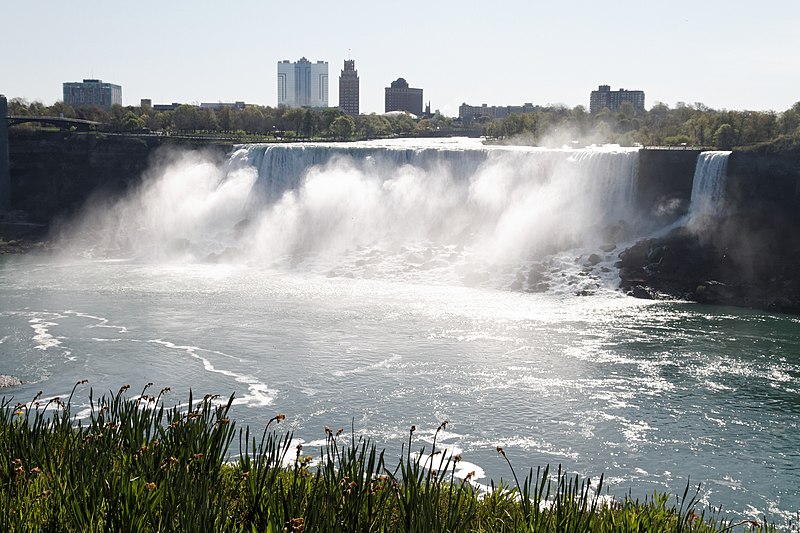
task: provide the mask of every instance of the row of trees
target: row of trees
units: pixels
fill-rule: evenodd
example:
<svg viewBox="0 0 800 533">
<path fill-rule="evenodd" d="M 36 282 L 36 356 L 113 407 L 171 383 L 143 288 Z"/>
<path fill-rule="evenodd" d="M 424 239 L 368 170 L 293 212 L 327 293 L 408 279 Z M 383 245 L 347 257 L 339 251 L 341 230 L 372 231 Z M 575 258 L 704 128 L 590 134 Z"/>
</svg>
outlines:
<svg viewBox="0 0 800 533">
<path fill-rule="evenodd" d="M 586 143 L 618 143 L 624 145 L 692 145 L 725 149 L 770 142 L 798 144 L 800 136 L 800 101 L 784 112 L 714 110 L 701 103 L 691 104 L 679 103 L 673 108 L 659 102 L 643 113 L 626 103 L 617 111 L 604 110 L 592 115 L 582 105 L 571 108 L 563 106 L 539 107 L 534 113 L 512 114 L 498 121 L 481 116 L 471 128 L 479 127 L 486 136 L 508 142 L 562 146 L 571 142 Z M 16 98 L 9 102 L 9 115 L 60 116 L 98 121 L 117 131 L 141 131 L 145 129 L 170 133 L 211 133 L 305 139 L 321 138 L 342 140 L 399 136 L 423 135 L 432 131 L 463 132 L 460 122 L 441 115 L 419 119 L 403 114 L 350 116 L 337 109 L 276 108 L 250 104 L 240 109 L 232 107 L 206 108 L 190 105 L 182 105 L 173 110 L 159 112 L 149 107 L 115 106 L 107 109 L 96 107 L 72 107 L 59 102 L 49 106 Z"/>
<path fill-rule="evenodd" d="M 248 105 L 241 109 L 233 107 L 203 108 L 192 105 L 182 105 L 173 110 L 157 111 L 149 107 L 124 107 L 117 105 L 107 108 L 90 106 L 72 107 L 58 101 L 51 106 L 45 106 L 39 102 L 27 102 L 16 97 L 9 102 L 9 114 L 17 116 L 59 116 L 89 120 L 104 123 L 113 131 L 129 132 L 146 130 L 173 133 L 217 133 L 241 136 L 248 135 L 303 139 L 324 138 L 343 140 L 355 138 L 376 138 L 413 135 L 450 126 L 452 121 L 438 114 L 430 118 L 416 120 L 407 114 L 385 115 L 370 114 L 352 117 L 335 108 L 321 109 L 271 107 Z"/>
<path fill-rule="evenodd" d="M 692 104 L 678 103 L 674 109 L 660 102 L 646 112 L 637 112 L 628 103 L 615 113 L 606 109 L 594 115 L 589 114 L 583 106 L 542 108 L 536 112 L 523 115 L 511 115 L 501 120 L 486 123 L 486 135 L 500 139 L 512 139 L 521 136 L 538 145 L 556 144 L 563 145 L 565 140 L 578 140 L 584 142 L 612 142 L 624 145 L 689 145 L 727 149 L 792 139 L 796 142 L 800 135 L 800 101 L 784 112 L 714 110 L 701 103 Z"/>
</svg>

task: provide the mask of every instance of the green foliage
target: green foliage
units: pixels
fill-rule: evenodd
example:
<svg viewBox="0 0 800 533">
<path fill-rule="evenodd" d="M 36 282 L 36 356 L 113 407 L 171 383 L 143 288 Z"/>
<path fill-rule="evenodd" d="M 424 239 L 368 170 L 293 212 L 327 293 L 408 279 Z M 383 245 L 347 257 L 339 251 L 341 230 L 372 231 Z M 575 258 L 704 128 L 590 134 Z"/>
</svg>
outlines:
<svg viewBox="0 0 800 533">
<path fill-rule="evenodd" d="M 562 107 L 538 108 L 532 113 L 510 115 L 500 120 L 488 121 L 483 125 L 485 134 L 491 138 L 529 144 L 539 144 L 542 140 L 555 136 L 566 142 L 573 140 L 582 144 L 597 143 L 616 143 L 627 145 L 637 143 L 645 145 L 687 145 L 725 149 L 740 148 L 774 141 L 782 135 L 800 136 L 800 102 L 781 114 L 771 112 L 712 110 L 700 102 L 690 106 L 680 101 L 673 110 L 663 103 L 657 103 L 649 111 L 637 112 L 629 105 L 623 105 L 616 113 L 605 109 L 593 115 L 588 114 L 581 105 L 571 110 Z"/>
<path fill-rule="evenodd" d="M 691 142 L 691 138 L 687 135 L 683 134 L 679 134 L 677 135 L 671 136 L 664 138 L 664 143 L 671 146 L 680 145 L 687 145 Z"/>
<path fill-rule="evenodd" d="M 338 140 L 349 140 L 354 134 L 356 127 L 354 119 L 351 117 L 346 115 L 344 116 L 339 116 L 333 120 L 329 129 L 332 136 Z"/>
<path fill-rule="evenodd" d="M 357 126 L 361 135 L 368 139 L 388 137 L 392 132 L 392 127 L 386 117 L 372 113 L 368 115 L 362 115 L 358 117 Z"/>
<path fill-rule="evenodd" d="M 487 137 L 507 142 L 540 145 L 555 144 L 559 146 L 576 141 L 580 144 L 605 143 L 656 145 L 683 144 L 712 148 L 741 148 L 774 143 L 776 147 L 786 143 L 777 139 L 800 137 L 800 101 L 782 113 L 747 111 L 714 110 L 701 103 L 689 104 L 679 102 L 673 109 L 659 101 L 649 111 L 639 112 L 627 103 L 614 113 L 606 109 L 592 115 L 582 105 L 570 109 L 564 106 L 536 107 L 532 113 L 514 114 L 495 120 L 486 117 L 464 122 L 466 128 L 481 128 Z M 243 108 L 225 107 L 211 109 L 185 104 L 173 110 L 160 112 L 151 108 L 113 106 L 109 109 L 89 106 L 73 107 L 57 102 L 50 106 L 13 97 L 9 102 L 8 114 L 23 116 L 61 116 L 105 123 L 112 131 L 135 131 L 145 127 L 154 132 L 194 136 L 220 134 L 233 135 L 243 141 L 285 139 L 322 139 L 381 138 L 395 136 L 424 135 L 449 131 L 456 135 L 461 131 L 453 120 L 438 113 L 431 117 L 416 120 L 405 114 L 385 116 L 373 114 L 356 116 L 352 124 L 338 120 L 347 115 L 335 108 L 322 109 L 274 107 L 247 105 Z M 26 124 L 17 127 L 35 129 L 43 126 Z"/>
<path fill-rule="evenodd" d="M 714 134 L 714 142 L 717 147 L 724 150 L 729 150 L 733 148 L 736 138 L 736 133 L 733 127 L 729 124 L 725 123 L 718 128 Z"/>
<path fill-rule="evenodd" d="M 117 393 L 95 398 L 89 393 L 91 408 L 87 419 L 76 419 L 70 409 L 71 398 L 18 404 L 2 399 L 0 410 L 0 529 L 5 532 L 50 531 L 81 532 L 121 531 L 272 532 L 384 531 L 457 532 L 464 531 L 599 532 L 681 532 L 774 531 L 774 527 L 758 522 L 727 523 L 716 515 L 707 517 L 698 508 L 698 491 L 687 490 L 672 505 L 667 495 L 657 493 L 643 502 L 627 497 L 617 500 L 602 496 L 603 477 L 596 483 L 562 471 L 551 474 L 549 468 L 532 470 L 521 481 L 502 447 L 497 450 L 511 470 L 514 486 L 501 483 L 484 492 L 473 485 L 474 472 L 460 479 L 455 475 L 460 458 L 437 446 L 437 438 L 448 422 L 443 422 L 435 433 L 430 451 L 413 452 L 414 426 L 395 467 L 389 467 L 385 453 L 365 438 L 325 429 L 326 439 L 316 464 L 288 434 L 278 435 L 271 427 L 285 419 L 281 414 L 270 420 L 259 437 L 246 428 L 238 431 L 239 458 L 230 463 L 229 448 L 237 433 L 228 416 L 233 397 L 224 402 L 210 395 L 196 402 L 190 393 L 188 404 L 167 408 L 162 403 L 168 387 L 155 396 L 147 394 L 149 383 L 139 395 L 126 397 L 127 385 Z"/>
</svg>

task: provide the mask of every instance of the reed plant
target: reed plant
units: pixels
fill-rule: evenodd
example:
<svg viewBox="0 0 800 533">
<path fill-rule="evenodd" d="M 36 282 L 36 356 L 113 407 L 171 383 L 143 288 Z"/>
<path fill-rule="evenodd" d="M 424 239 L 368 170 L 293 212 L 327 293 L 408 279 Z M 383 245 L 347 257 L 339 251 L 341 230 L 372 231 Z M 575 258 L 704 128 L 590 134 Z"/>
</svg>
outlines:
<svg viewBox="0 0 800 533">
<path fill-rule="evenodd" d="M 79 417 L 71 411 L 72 398 L 79 383 L 67 399 L 41 399 L 41 393 L 28 403 L 0 402 L 0 532 L 220 532 L 253 533 L 354 531 L 463 532 L 523 531 L 528 532 L 681 532 L 775 531 L 766 521 L 728 522 L 717 514 L 706 515 L 698 505 L 699 488 L 692 491 L 689 484 L 680 498 L 656 493 L 641 502 L 629 495 L 617 500 L 605 494 L 602 475 L 597 481 L 549 468 L 530 469 L 521 480 L 503 448 L 496 449 L 508 466 L 514 483 L 479 487 L 471 474 L 456 476 L 461 457 L 436 444 L 447 420 L 435 430 L 430 449 L 416 448 L 413 425 L 396 462 L 367 438 L 325 427 L 325 441 L 312 458 L 289 432 L 277 432 L 284 415 L 275 415 L 258 434 L 247 427 L 237 430 L 229 415 L 232 401 L 206 395 L 198 401 L 190 392 L 187 404 L 164 405 L 168 388 L 153 396 L 149 384 L 138 394 L 130 394 L 128 385 L 95 399 L 90 390 L 88 412 Z M 238 436 L 239 452 L 231 454 L 231 444 Z"/>
</svg>

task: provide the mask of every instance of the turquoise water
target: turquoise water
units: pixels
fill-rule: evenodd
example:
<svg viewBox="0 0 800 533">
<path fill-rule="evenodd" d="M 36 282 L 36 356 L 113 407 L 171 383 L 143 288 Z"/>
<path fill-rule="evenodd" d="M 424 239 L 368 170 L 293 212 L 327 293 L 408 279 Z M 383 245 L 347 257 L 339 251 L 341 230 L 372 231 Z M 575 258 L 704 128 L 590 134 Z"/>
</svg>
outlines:
<svg viewBox="0 0 800 533">
<path fill-rule="evenodd" d="M 169 402 L 185 401 L 189 393 L 234 395 L 236 423 L 260 427 L 279 412 L 309 451 L 324 440 L 324 426 L 350 428 L 398 454 L 412 424 L 418 428 L 416 446 L 429 446 L 436 428 L 446 418 L 450 424 L 436 442 L 462 454 L 462 475 L 474 469 L 479 484 L 511 478 L 495 447 L 500 445 L 519 469 L 549 464 L 596 478 L 603 472 L 610 494 L 643 497 L 659 489 L 682 495 L 687 483 L 701 484 L 701 499 L 732 517 L 768 517 L 783 525 L 799 511 L 800 327 L 797 317 L 676 302 L 641 301 L 618 293 L 617 252 L 654 229 L 634 207 L 637 154 L 632 150 L 564 151 L 484 148 L 463 140 L 419 148 L 404 145 L 244 147 L 222 167 L 195 154 L 181 154 L 124 199 L 88 209 L 58 241 L 59 254 L 8 259 L 0 261 L 0 373 L 20 377 L 26 384 L 4 392 L 23 402 L 42 390 L 46 397 L 67 395 L 77 381 L 89 379 L 76 393 L 77 412 L 84 410 L 90 387 L 96 395 L 131 383 L 131 389 L 172 387 Z"/>
<path fill-rule="evenodd" d="M 788 517 L 798 509 L 800 474 L 797 439 L 800 416 L 800 338 L 797 318 L 677 303 L 645 302 L 608 293 L 587 297 L 562 297 L 473 288 L 294 275 L 271 270 L 213 265 L 159 267 L 123 262 L 54 265 L 35 261 L 4 265 L 0 272 L 0 373 L 18 376 L 27 384 L 8 393 L 23 401 L 43 389 L 46 396 L 66 395 L 77 380 L 89 379 L 76 396 L 85 401 L 88 386 L 101 393 L 131 382 L 134 390 L 152 381 L 155 389 L 171 386 L 173 401 L 185 400 L 189 388 L 198 393 L 237 394 L 236 420 L 259 427 L 276 413 L 284 412 L 297 437 L 312 445 L 324 437 L 323 427 L 351 427 L 394 450 L 414 423 L 428 440 L 441 420 L 451 421 L 442 443 L 456 450 L 481 474 L 480 483 L 510 476 L 494 449 L 502 444 L 516 466 L 563 465 L 569 470 L 596 477 L 604 472 L 612 494 L 647 494 L 656 488 L 681 493 L 688 479 L 701 484 L 704 500 L 738 514 Z"/>
</svg>

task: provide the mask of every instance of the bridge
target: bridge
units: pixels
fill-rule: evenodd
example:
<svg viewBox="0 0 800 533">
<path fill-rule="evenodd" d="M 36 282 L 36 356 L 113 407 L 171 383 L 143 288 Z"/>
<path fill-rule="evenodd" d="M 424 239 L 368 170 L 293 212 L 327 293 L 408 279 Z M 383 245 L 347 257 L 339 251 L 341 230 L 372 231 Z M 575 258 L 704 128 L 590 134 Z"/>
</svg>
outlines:
<svg viewBox="0 0 800 533">
<path fill-rule="evenodd" d="M 89 131 L 94 130 L 103 125 L 103 123 L 88 120 L 59 117 L 37 116 L 7 116 L 6 118 L 8 127 L 25 123 L 40 123 L 49 124 L 58 127 L 63 130 L 70 130 L 74 128 L 79 131 Z"/>
</svg>

